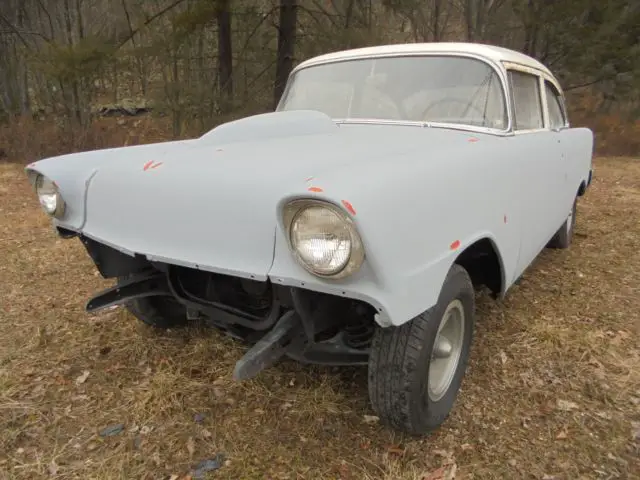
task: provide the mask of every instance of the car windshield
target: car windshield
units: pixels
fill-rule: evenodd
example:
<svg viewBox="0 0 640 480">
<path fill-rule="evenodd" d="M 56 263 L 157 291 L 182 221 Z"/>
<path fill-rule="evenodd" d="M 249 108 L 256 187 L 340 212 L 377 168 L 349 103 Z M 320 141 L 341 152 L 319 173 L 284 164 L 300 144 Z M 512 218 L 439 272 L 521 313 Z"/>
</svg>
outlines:
<svg viewBox="0 0 640 480">
<path fill-rule="evenodd" d="M 324 113 L 334 119 L 370 119 L 458 124 L 504 130 L 507 125 L 507 118 L 505 96 L 500 80 L 494 69 L 484 61 L 460 56 L 428 56 L 424 55 L 358 59 L 329 63 L 303 68 L 294 74 L 278 107 L 278 111 L 295 110 L 316 110 Z"/>
</svg>

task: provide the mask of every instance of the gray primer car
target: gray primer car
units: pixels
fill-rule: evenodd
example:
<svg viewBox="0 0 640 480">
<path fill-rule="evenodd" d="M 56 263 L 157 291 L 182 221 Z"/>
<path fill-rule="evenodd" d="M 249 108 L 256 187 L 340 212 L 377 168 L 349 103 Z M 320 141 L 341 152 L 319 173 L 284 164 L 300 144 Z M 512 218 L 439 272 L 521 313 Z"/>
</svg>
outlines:
<svg viewBox="0 0 640 480">
<path fill-rule="evenodd" d="M 285 355 L 303 362 L 339 365 L 368 364 L 370 400 L 381 419 L 399 430 L 421 434 L 440 425 L 452 409 L 465 371 L 474 325 L 474 287 L 484 285 L 501 298 L 545 246 L 569 247 L 575 223 L 576 201 L 591 183 L 592 131 L 568 124 L 562 90 L 552 73 L 536 60 L 511 50 L 478 44 L 433 43 L 373 47 L 324 55 L 303 62 L 292 73 L 277 111 L 226 123 L 196 139 L 78 153 L 42 160 L 27 166 L 27 174 L 60 236 L 80 238 L 103 277 L 116 279 L 116 286 L 96 295 L 86 304 L 89 313 L 122 303 L 141 321 L 159 328 L 172 328 L 200 319 L 252 345 L 235 367 L 235 379 L 250 378 Z"/>
</svg>

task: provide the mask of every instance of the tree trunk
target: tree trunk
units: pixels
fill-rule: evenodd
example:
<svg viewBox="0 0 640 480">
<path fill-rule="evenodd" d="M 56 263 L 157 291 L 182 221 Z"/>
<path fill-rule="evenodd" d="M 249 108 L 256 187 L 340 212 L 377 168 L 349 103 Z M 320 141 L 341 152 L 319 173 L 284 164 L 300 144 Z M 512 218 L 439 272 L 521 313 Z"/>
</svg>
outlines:
<svg viewBox="0 0 640 480">
<path fill-rule="evenodd" d="M 230 0 L 219 0 L 216 13 L 216 17 L 218 28 L 218 76 L 219 90 L 222 95 L 222 108 L 225 112 L 230 108 L 233 94 L 233 82 L 232 75 L 233 71 L 232 56 L 232 40 Z"/>
<path fill-rule="evenodd" d="M 464 7 L 464 12 L 466 27 L 466 36 L 468 42 L 473 42 L 475 38 L 474 6 L 474 0 L 466 0 Z"/>
<path fill-rule="evenodd" d="M 296 40 L 297 15 L 297 4 L 296 0 L 281 0 L 279 10 L 278 45 L 276 64 L 276 72 L 274 86 L 274 110 L 277 105 L 284 91 L 288 77 L 293 67 L 295 42 Z"/>
</svg>

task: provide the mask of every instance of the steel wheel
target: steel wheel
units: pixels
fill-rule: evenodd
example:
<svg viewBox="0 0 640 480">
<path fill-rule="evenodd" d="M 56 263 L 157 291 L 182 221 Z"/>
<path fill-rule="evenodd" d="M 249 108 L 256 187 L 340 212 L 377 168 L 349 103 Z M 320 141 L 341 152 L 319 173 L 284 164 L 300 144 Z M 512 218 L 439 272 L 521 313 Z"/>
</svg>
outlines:
<svg viewBox="0 0 640 480">
<path fill-rule="evenodd" d="M 456 299 L 449 303 L 443 315 L 436 337 L 428 371 L 428 391 L 429 399 L 433 402 L 440 400 L 448 390 L 455 375 L 461 355 L 464 336 L 465 315 L 463 305 L 460 300 Z"/>
</svg>

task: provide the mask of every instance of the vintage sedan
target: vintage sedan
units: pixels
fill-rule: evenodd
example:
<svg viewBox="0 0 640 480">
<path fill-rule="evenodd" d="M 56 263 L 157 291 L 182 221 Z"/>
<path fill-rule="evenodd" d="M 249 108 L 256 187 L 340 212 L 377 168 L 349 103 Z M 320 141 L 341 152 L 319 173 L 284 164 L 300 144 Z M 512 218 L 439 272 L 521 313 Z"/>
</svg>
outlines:
<svg viewBox="0 0 640 480">
<path fill-rule="evenodd" d="M 488 45 L 457 43 L 432 43 L 371 47 L 328 54 L 304 61 L 294 69 L 276 111 L 225 123 L 196 139 L 69 154 L 32 163 L 25 169 L 43 208 L 61 237 L 79 237 L 103 277 L 115 279 L 115 286 L 88 300 L 87 312 L 123 304 L 140 321 L 159 328 L 174 328 L 194 321 L 205 322 L 249 344 L 234 372 L 235 379 L 249 379 L 284 356 L 303 362 L 334 365 L 368 365 L 369 395 L 374 410 L 385 423 L 405 432 L 423 434 L 441 425 L 452 409 L 464 375 L 474 328 L 474 289 L 486 287 L 500 299 L 546 246 L 566 248 L 571 244 L 576 218 L 576 202 L 591 183 L 593 132 L 569 126 L 562 87 L 546 66 L 521 53 Z"/>
</svg>

